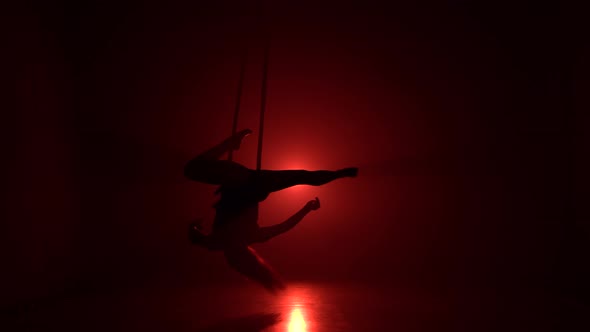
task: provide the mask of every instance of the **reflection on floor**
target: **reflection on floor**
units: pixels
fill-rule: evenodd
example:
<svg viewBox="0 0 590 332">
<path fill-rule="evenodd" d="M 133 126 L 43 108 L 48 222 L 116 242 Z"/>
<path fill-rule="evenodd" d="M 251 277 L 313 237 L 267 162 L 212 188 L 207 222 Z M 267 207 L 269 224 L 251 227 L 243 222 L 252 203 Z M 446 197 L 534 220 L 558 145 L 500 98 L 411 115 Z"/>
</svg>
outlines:
<svg viewBox="0 0 590 332">
<path fill-rule="evenodd" d="M 301 309 L 296 307 L 292 309 L 291 314 L 288 325 L 288 331 L 291 332 L 305 332 L 307 331 L 307 327 L 304 316 L 302 315 L 301 310 Z"/>
</svg>

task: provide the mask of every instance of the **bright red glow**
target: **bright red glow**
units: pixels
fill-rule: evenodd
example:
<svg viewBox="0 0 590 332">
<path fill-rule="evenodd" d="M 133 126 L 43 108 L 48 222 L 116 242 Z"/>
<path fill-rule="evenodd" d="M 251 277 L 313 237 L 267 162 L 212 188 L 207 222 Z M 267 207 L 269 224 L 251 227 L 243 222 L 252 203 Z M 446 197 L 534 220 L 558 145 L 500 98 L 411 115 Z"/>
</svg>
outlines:
<svg viewBox="0 0 590 332">
<path fill-rule="evenodd" d="M 288 331 L 291 332 L 306 332 L 307 330 L 307 326 L 303 315 L 300 308 L 294 308 L 291 312 L 290 321 L 289 320 Z"/>
<path fill-rule="evenodd" d="M 290 286 L 287 291 L 283 296 L 281 301 L 283 305 L 287 306 L 290 311 L 290 315 L 287 321 L 286 330 L 290 332 L 306 332 L 314 329 L 313 314 L 307 306 L 307 304 L 320 302 L 318 298 L 313 294 L 309 293 L 305 287 L 296 284 Z"/>
</svg>

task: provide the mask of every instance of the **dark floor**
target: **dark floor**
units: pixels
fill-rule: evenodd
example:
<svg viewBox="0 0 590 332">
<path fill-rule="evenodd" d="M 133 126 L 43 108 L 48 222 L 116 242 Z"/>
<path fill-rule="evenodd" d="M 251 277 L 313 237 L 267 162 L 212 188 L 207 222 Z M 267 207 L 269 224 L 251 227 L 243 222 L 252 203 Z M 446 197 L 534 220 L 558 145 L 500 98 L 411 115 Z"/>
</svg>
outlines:
<svg viewBox="0 0 590 332">
<path fill-rule="evenodd" d="M 284 294 L 274 296 L 251 284 L 200 287 L 196 286 L 153 286 L 98 295 L 73 296 L 36 303 L 4 316 L 10 318 L 9 330 L 22 331 L 306 331 L 310 332 L 339 331 L 588 331 L 590 317 L 586 308 L 565 303 L 557 303 L 540 292 L 526 292 L 503 294 L 498 292 L 475 290 L 434 294 L 393 287 L 357 284 L 293 283 Z"/>
</svg>

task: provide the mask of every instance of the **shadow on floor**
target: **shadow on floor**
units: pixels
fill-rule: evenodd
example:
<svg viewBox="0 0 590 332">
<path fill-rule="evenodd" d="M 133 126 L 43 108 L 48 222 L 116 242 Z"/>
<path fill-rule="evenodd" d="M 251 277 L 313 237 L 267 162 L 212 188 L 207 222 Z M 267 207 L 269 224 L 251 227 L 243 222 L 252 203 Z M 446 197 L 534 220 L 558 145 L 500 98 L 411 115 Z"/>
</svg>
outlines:
<svg viewBox="0 0 590 332">
<path fill-rule="evenodd" d="M 280 313 L 257 313 L 259 314 L 247 315 L 249 316 L 235 318 L 222 321 L 214 325 L 199 330 L 196 332 L 258 332 L 263 330 L 278 323 L 282 320 Z"/>
</svg>

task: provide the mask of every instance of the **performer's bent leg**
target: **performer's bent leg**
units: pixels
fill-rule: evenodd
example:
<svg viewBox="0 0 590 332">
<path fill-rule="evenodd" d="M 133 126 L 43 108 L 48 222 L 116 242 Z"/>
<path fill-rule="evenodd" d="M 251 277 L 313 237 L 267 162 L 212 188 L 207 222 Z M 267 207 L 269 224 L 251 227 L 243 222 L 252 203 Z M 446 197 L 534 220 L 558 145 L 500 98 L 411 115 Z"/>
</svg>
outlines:
<svg viewBox="0 0 590 332">
<path fill-rule="evenodd" d="M 244 130 L 225 140 L 221 143 L 199 155 L 188 162 L 185 166 L 184 171 L 184 175 L 188 178 L 192 180 L 209 184 L 220 185 L 240 185 L 246 183 L 250 176 L 252 171 L 245 167 L 237 163 L 225 160 L 219 160 L 227 151 L 238 149 L 240 144 L 241 140 L 252 131 Z"/>
<path fill-rule="evenodd" d="M 246 184 L 253 171 L 237 163 L 224 160 L 206 160 L 192 159 L 186 166 L 184 170 L 184 175 L 191 180 L 214 185 L 223 185 L 234 186 Z"/>
<path fill-rule="evenodd" d="M 346 168 L 338 171 L 331 171 L 321 170 L 317 171 L 297 170 L 283 170 L 279 171 L 269 170 L 263 170 L 256 173 L 256 178 L 257 186 L 262 190 L 269 193 L 285 189 L 297 185 L 307 185 L 318 186 L 323 185 L 340 178 L 347 177 L 356 177 L 358 170 L 357 168 Z"/>
<path fill-rule="evenodd" d="M 229 137 L 219 144 L 197 156 L 195 159 L 206 160 L 216 160 L 220 159 L 223 155 L 231 150 L 238 150 L 240 146 L 242 139 L 251 134 L 252 130 L 246 129 L 238 132 L 234 135 Z"/>
</svg>

